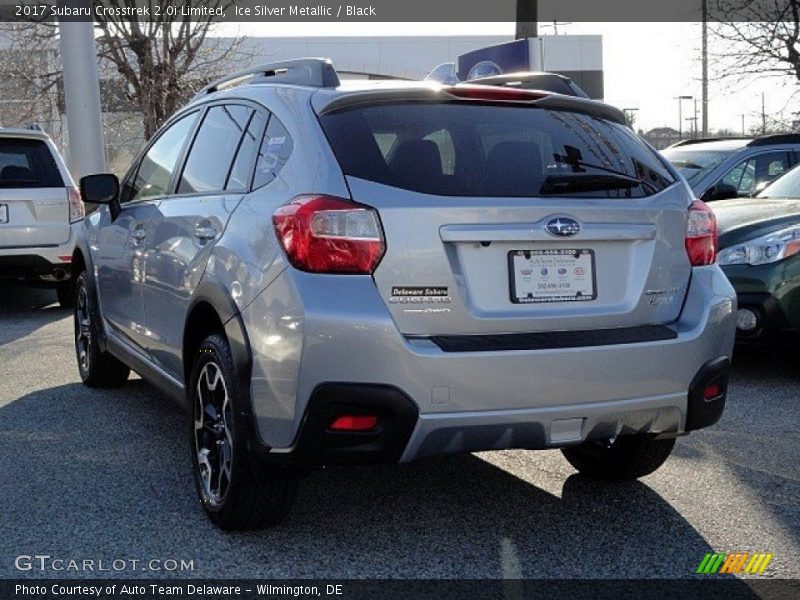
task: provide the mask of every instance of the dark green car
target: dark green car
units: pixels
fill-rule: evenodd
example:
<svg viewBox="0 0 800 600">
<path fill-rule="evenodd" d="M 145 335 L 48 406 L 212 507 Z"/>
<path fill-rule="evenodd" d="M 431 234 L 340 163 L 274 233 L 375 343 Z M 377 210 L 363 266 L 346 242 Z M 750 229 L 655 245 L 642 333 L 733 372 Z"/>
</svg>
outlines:
<svg viewBox="0 0 800 600">
<path fill-rule="evenodd" d="M 719 231 L 719 251 L 717 260 L 735 288 L 738 298 L 737 327 L 737 341 L 764 341 L 788 334 L 800 332 L 800 166 L 778 179 L 753 198 L 718 201 L 713 204 Z"/>
</svg>

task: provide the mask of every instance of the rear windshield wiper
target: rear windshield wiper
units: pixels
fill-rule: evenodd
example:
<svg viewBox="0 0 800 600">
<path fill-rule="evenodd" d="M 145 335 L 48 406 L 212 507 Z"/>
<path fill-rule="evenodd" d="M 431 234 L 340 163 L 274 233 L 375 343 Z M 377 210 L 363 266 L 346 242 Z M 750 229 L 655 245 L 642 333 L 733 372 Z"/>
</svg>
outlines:
<svg viewBox="0 0 800 600">
<path fill-rule="evenodd" d="M 635 182 L 640 185 L 649 189 L 651 193 L 657 193 L 659 190 L 651 183 L 647 181 L 618 170 L 600 165 L 593 164 L 583 161 L 580 156 L 580 152 L 567 145 L 565 155 L 555 154 L 553 156 L 556 163 L 566 165 L 572 168 L 572 172 L 575 174 L 585 173 L 585 169 L 592 169 L 616 176 L 620 179 L 630 180 Z M 620 189 L 618 188 L 592 188 L 595 189 Z M 633 188 L 638 186 L 629 186 Z"/>
<path fill-rule="evenodd" d="M 540 189 L 540 195 L 557 195 L 563 193 L 588 192 L 592 191 L 605 190 L 631 189 L 647 183 L 634 177 L 618 174 L 584 174 L 572 173 L 574 174 L 551 175 L 546 177 Z"/>
</svg>

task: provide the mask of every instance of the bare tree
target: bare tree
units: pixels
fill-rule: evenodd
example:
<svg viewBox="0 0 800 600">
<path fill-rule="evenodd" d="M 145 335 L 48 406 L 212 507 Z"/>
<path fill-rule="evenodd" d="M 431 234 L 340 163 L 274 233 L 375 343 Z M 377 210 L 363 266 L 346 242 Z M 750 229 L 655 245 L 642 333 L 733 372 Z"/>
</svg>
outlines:
<svg viewBox="0 0 800 600">
<path fill-rule="evenodd" d="M 242 38 L 220 40 L 208 36 L 214 25 L 213 17 L 182 17 L 163 14 L 152 21 L 141 22 L 135 19 L 123 20 L 102 19 L 97 22 L 99 33 L 97 44 L 99 56 L 113 66 L 126 84 L 126 94 L 142 113 L 145 138 L 150 138 L 165 120 L 204 84 L 217 77 L 237 59 Z M 210 8 L 230 8 L 233 0 L 209 0 L 206 5 Z M 112 6 L 135 6 L 135 0 L 104 0 Z"/>
<path fill-rule="evenodd" d="M 52 28 L 45 25 L 25 24 L 5 22 L 0 24 L 0 77 L 4 83 L 0 90 L 0 124 L 7 126 L 23 126 L 33 123 L 44 123 L 49 129 L 51 134 L 57 139 L 60 135 L 60 113 L 58 103 L 58 92 L 60 81 L 60 66 L 57 54 L 53 46 L 46 43 L 52 33 Z"/>
<path fill-rule="evenodd" d="M 710 18 L 719 22 L 713 25 L 712 30 L 716 38 L 718 77 L 725 79 L 732 79 L 738 82 L 754 76 L 790 78 L 794 83 L 800 85 L 800 0 L 710 0 Z"/>
<path fill-rule="evenodd" d="M 145 139 L 149 139 L 163 122 L 201 87 L 246 59 L 240 49 L 243 37 L 221 38 L 209 35 L 215 27 L 213 16 L 184 16 L 178 11 L 151 17 L 152 21 L 140 21 L 135 18 L 104 18 L 95 14 L 96 37 L 104 112 L 137 112 L 141 114 L 142 126 Z M 12 48 L 23 48 L 28 55 L 42 55 L 56 51 L 57 24 L 50 22 L 1 23 L 0 32 Z M 37 103 L 42 91 L 57 87 L 61 76 L 60 67 L 32 72 L 22 59 L 18 76 L 36 80 L 36 89 L 31 82 L 25 87 L 32 106 Z M 92 0 L 107 6 L 122 8 L 138 6 L 136 0 Z M 232 6 L 233 0 L 207 0 L 205 7 L 226 9 Z M 10 66 L 0 59 L 0 75 L 5 75 Z"/>
</svg>

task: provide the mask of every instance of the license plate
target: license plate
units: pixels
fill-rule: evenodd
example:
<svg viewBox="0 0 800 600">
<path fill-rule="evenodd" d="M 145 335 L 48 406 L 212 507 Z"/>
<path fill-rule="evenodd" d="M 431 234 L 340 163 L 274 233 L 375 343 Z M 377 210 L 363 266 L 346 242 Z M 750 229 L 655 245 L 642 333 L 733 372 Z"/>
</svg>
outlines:
<svg viewBox="0 0 800 600">
<path fill-rule="evenodd" d="M 518 304 L 533 303 L 588 301 L 596 299 L 594 251 L 589 249 L 512 250 L 509 254 L 510 288 L 511 301 Z"/>
<path fill-rule="evenodd" d="M 5 204 L 0 204 L 0 224 L 3 223 L 8 223 L 8 206 Z"/>
</svg>

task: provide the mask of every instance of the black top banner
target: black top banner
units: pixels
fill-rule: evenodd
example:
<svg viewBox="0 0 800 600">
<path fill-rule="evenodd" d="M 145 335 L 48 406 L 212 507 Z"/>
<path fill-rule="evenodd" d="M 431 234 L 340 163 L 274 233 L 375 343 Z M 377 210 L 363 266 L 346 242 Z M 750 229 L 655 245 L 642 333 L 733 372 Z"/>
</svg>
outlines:
<svg viewBox="0 0 800 600">
<path fill-rule="evenodd" d="M 285 22 L 494 22 L 535 21 L 542 22 L 695 22 L 703 20 L 728 22 L 735 21 L 781 22 L 794 20 L 793 14 L 800 10 L 800 0 L 490 0 L 353 0 L 346 2 L 335 0 L 313 0 L 307 3 L 290 0 L 0 0 L 0 21 L 52 21 L 56 20 L 103 21 L 123 20 L 156 21 Z"/>
</svg>

